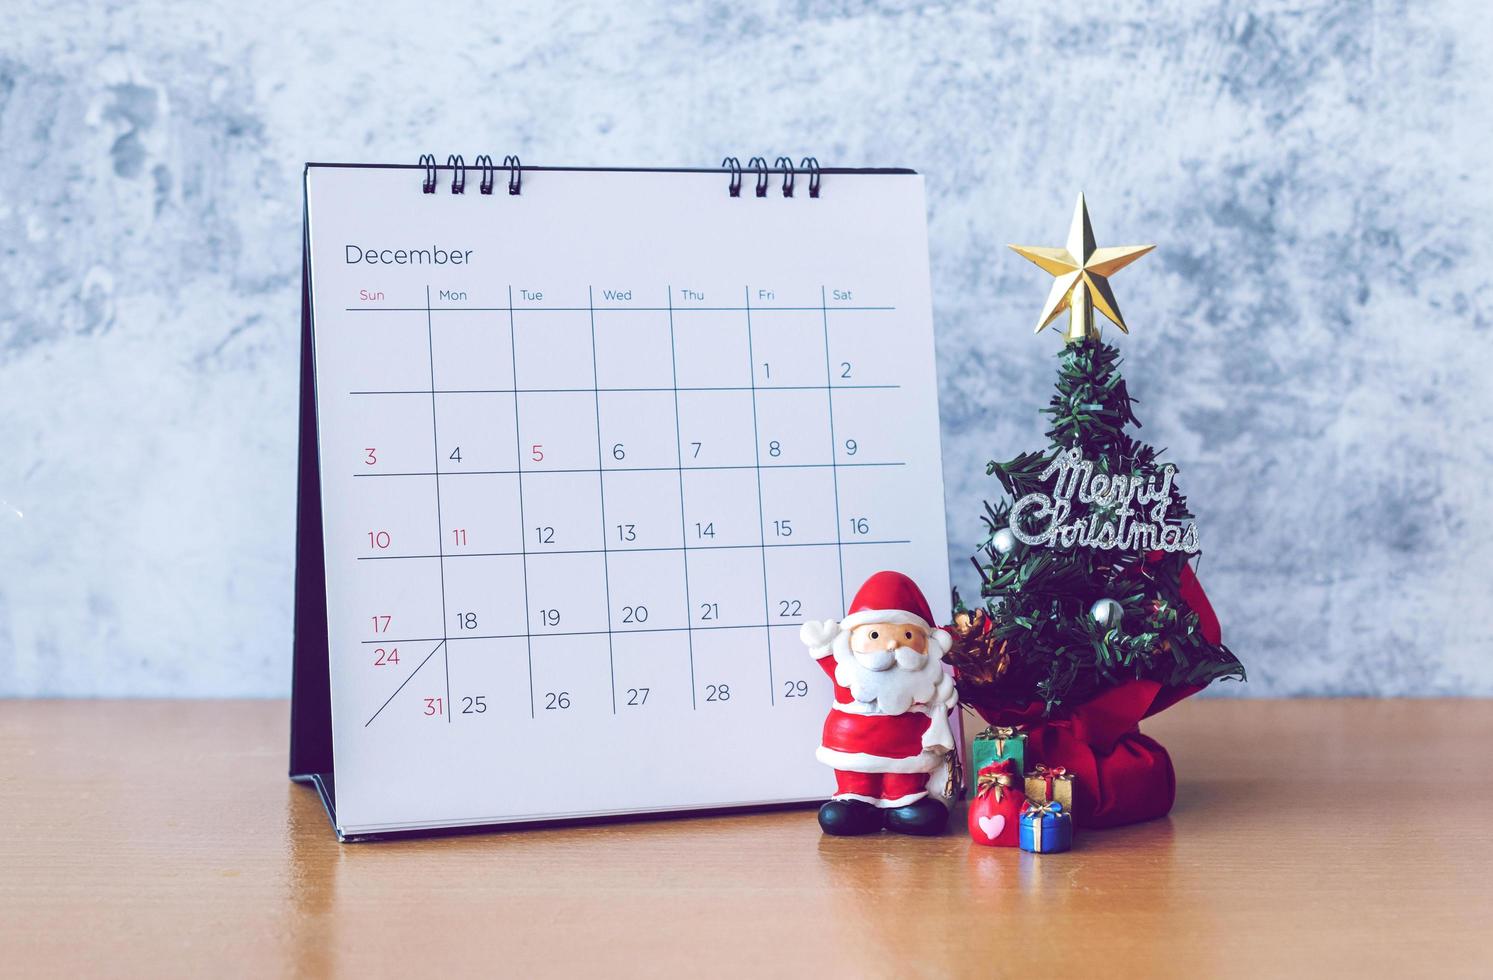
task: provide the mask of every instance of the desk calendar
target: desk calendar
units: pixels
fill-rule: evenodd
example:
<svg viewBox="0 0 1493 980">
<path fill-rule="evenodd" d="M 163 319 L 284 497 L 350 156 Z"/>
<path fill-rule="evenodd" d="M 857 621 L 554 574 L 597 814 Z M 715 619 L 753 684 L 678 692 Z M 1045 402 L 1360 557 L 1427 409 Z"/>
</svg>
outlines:
<svg viewBox="0 0 1493 980">
<path fill-rule="evenodd" d="M 479 165 L 480 185 L 455 158 L 445 168 L 308 164 L 306 175 L 301 458 L 292 775 L 316 784 L 343 838 L 436 828 L 818 801 L 832 791 L 832 775 L 813 758 L 830 688 L 797 637 L 803 619 L 841 616 L 858 583 L 882 567 L 910 573 L 936 601 L 949 593 L 922 177 L 907 171 L 819 171 L 795 176 L 762 164 L 746 179 L 719 171 L 592 170 Z"/>
</svg>

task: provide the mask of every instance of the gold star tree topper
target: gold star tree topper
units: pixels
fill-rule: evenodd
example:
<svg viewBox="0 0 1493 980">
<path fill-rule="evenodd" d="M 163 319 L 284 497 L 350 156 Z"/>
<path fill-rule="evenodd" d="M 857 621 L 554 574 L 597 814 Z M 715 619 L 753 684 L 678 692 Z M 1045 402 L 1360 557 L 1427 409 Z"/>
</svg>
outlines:
<svg viewBox="0 0 1493 980">
<path fill-rule="evenodd" d="M 1038 320 L 1035 332 L 1040 332 L 1063 311 L 1072 310 L 1065 341 L 1072 345 L 1088 338 L 1099 339 L 1100 333 L 1094 322 L 1093 312 L 1096 308 L 1124 332 L 1128 330 L 1107 280 L 1113 274 L 1153 249 L 1155 245 L 1096 247 L 1084 196 L 1079 193 L 1065 248 L 1010 245 L 1013 250 L 1056 277 Z"/>
</svg>

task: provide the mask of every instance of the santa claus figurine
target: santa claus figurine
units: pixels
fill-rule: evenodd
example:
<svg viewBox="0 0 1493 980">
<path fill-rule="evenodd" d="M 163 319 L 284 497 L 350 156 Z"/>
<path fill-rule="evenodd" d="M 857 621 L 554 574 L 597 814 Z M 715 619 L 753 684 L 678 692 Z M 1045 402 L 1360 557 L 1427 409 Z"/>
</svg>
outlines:
<svg viewBox="0 0 1493 980">
<path fill-rule="evenodd" d="M 835 770 L 838 789 L 818 813 L 823 832 L 835 835 L 860 835 L 887 829 L 906 834 L 931 835 L 942 833 L 947 823 L 953 739 L 949 715 L 958 702 L 953 679 L 943 669 L 942 658 L 953 642 L 949 633 L 933 625 L 933 617 L 923 593 L 911 579 L 894 571 L 878 571 L 859 590 L 844 620 L 808 621 L 801 628 L 800 638 L 833 681 L 835 702 L 827 717 L 817 758 Z"/>
</svg>

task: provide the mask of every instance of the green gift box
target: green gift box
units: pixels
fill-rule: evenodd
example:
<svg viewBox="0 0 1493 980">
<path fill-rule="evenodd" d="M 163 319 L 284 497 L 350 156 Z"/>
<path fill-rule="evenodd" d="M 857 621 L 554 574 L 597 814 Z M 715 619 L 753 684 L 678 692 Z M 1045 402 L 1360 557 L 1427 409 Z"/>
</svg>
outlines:
<svg viewBox="0 0 1493 980">
<path fill-rule="evenodd" d="M 1018 779 L 1025 775 L 1024 756 L 1027 734 L 1012 727 L 1002 726 L 989 726 L 971 741 L 972 772 L 978 773 L 986 766 L 1008 759 L 1013 762 Z"/>
</svg>

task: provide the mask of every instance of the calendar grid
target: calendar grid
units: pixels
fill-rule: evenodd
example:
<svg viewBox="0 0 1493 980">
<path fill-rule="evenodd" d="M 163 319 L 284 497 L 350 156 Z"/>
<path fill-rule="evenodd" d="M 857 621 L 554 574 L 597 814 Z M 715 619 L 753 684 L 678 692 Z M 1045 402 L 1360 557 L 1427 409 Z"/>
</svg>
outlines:
<svg viewBox="0 0 1493 980">
<path fill-rule="evenodd" d="M 508 305 L 489 307 L 436 307 L 431 304 L 431 288 L 427 283 L 425 307 L 426 317 L 430 388 L 353 389 L 348 395 L 417 395 L 431 398 L 432 434 L 435 445 L 433 470 L 351 474 L 357 477 L 433 477 L 436 489 L 437 551 L 433 554 L 359 555 L 358 562 L 435 560 L 441 582 L 442 636 L 364 640 L 361 644 L 436 644 L 364 724 L 371 724 L 438 652 L 443 654 L 448 725 L 451 721 L 449 644 L 463 640 L 525 640 L 531 720 L 536 717 L 533 637 L 607 636 L 611 713 L 618 713 L 614 638 L 618 632 L 611 607 L 610 554 L 679 552 L 683 563 L 686 625 L 625 628 L 622 633 L 657 634 L 684 633 L 687 639 L 692 710 L 698 710 L 694 631 L 762 630 L 765 635 L 770 704 L 777 704 L 772 629 L 797 627 L 802 620 L 773 622 L 768 554 L 771 548 L 835 548 L 840 596 L 845 601 L 845 547 L 854 546 L 907 545 L 912 540 L 900 538 L 845 540 L 838 469 L 903 467 L 906 461 L 840 461 L 834 390 L 897 390 L 902 384 L 836 383 L 828 320 L 827 286 L 821 285 L 819 306 L 754 306 L 748 286 L 743 287 L 743 306 L 675 307 L 671 284 L 666 287 L 666 306 L 602 308 L 603 312 L 663 312 L 668 317 L 672 385 L 602 387 L 600 381 L 594 286 L 589 286 L 587 307 L 526 307 L 513 304 L 513 286 L 508 285 Z M 447 558 L 521 558 L 525 631 L 509 633 L 449 635 L 445 565 Z M 435 313 L 459 310 L 508 313 L 512 387 L 442 389 L 437 386 L 433 323 Z M 485 475 L 518 476 L 519 551 L 445 552 L 441 484 L 448 477 Z M 449 394 L 491 394 L 512 396 L 516 463 L 513 469 L 451 470 L 441 466 L 437 396 Z M 530 555 L 601 555 L 606 611 L 606 628 L 533 633 L 528 559 Z M 529 550 L 524 476 L 535 474 L 597 474 L 601 529 L 600 548 Z M 590 332 L 592 383 L 590 387 L 524 387 L 520 384 L 516 314 L 549 311 L 587 312 Z M 611 548 L 607 537 L 606 473 L 675 471 L 678 480 L 681 538 L 679 545 Z M 591 394 L 596 435 L 597 467 L 526 467 L 522 451 L 521 394 Z M 606 466 L 604 453 L 600 393 L 658 392 L 672 395 L 675 418 L 675 466 Z M 693 622 L 689 553 L 750 549 L 760 552 L 764 622 L 704 625 Z M 745 322 L 749 385 L 679 385 L 675 312 L 707 311 L 742 312 Z M 758 542 L 734 544 L 689 544 L 684 472 L 689 471 L 753 471 L 758 507 Z M 747 464 L 684 464 L 680 392 L 750 392 L 754 460 Z M 820 317 L 825 369 L 825 384 L 761 384 L 758 379 L 754 315 L 771 311 L 817 312 Z M 767 541 L 764 470 L 830 470 L 834 499 L 834 540 Z M 828 462 L 763 462 L 759 391 L 825 392 L 831 456 Z M 895 310 L 892 306 L 854 307 L 836 305 L 835 310 Z M 403 310 L 395 307 L 359 307 L 351 311 Z"/>
<path fill-rule="evenodd" d="M 523 500 L 523 481 L 521 475 L 518 480 L 517 493 L 520 519 L 519 536 L 524 596 L 525 635 L 529 701 L 531 720 L 535 717 L 535 703 L 533 689 L 533 663 L 529 597 L 527 549 L 527 524 Z M 517 383 L 516 329 L 512 306 L 512 285 L 508 286 L 509 301 L 508 308 L 510 339 L 511 371 L 515 382 L 513 391 L 515 459 L 516 465 L 521 465 L 522 456 L 518 390 Z M 512 472 L 517 475 L 520 470 L 516 469 Z"/>
<path fill-rule="evenodd" d="M 381 705 L 368 720 L 363 727 L 368 727 L 395 698 L 433 656 L 436 652 L 444 650 L 448 641 L 441 638 L 438 644 L 405 678 L 388 698 Z M 397 643 L 428 642 L 436 638 L 428 638 L 426 639 L 398 640 L 392 642 Z M 371 642 L 390 642 L 381 640 Z"/>
<path fill-rule="evenodd" d="M 744 287 L 744 307 L 747 335 L 749 377 L 751 381 L 751 396 L 753 427 L 753 440 L 759 519 L 759 539 L 761 543 L 761 555 L 764 607 L 764 620 L 770 623 L 770 592 L 768 583 L 761 457 L 760 435 L 758 417 L 755 352 L 752 327 L 750 285 Z M 768 663 L 770 704 L 776 705 L 775 679 L 772 660 L 770 624 L 765 631 Z"/>
<path fill-rule="evenodd" d="M 755 623 L 706 626 L 695 625 L 671 627 L 642 627 L 620 631 L 623 635 L 659 633 L 681 633 L 696 631 L 765 630 L 783 627 L 798 627 L 802 625 L 802 620 L 786 623 Z M 515 639 L 522 638 L 525 634 L 511 633 L 507 634 L 479 634 L 449 638 L 442 642 L 453 643 L 473 641 Z M 602 636 L 610 634 L 608 630 L 597 629 L 592 630 L 559 631 L 537 634 L 546 637 Z M 408 637 L 391 640 L 359 641 L 363 646 L 378 643 L 404 644 L 441 641 L 439 637 Z"/>
<path fill-rule="evenodd" d="M 489 307 L 477 306 L 443 306 L 436 309 L 442 311 L 473 312 L 512 312 L 516 309 L 525 312 L 589 312 L 595 307 L 539 306 L 514 307 L 511 302 L 506 306 Z M 345 307 L 345 312 L 421 312 L 422 307 L 372 306 Z M 667 312 L 670 307 L 642 306 L 603 307 L 604 312 Z M 702 306 L 684 307 L 680 310 L 707 312 L 741 312 L 751 309 L 750 305 L 741 307 L 729 306 Z M 765 306 L 758 305 L 757 310 L 812 312 L 819 312 L 820 306 Z M 895 306 L 863 306 L 843 305 L 834 308 L 852 311 L 895 311 Z"/>
<path fill-rule="evenodd" d="M 686 622 L 692 627 L 692 612 L 693 608 L 689 578 L 689 564 L 682 452 L 682 438 L 680 418 L 677 355 L 673 313 L 672 284 L 667 286 L 671 365 L 675 417 L 677 474 L 680 499 L 681 553 L 684 577 Z M 695 672 L 693 628 L 686 631 L 690 671 L 691 710 L 698 709 Z"/>
<path fill-rule="evenodd" d="M 608 467 L 603 471 L 609 473 L 695 471 L 754 470 L 757 466 L 749 464 L 733 465 Z M 907 465 L 903 461 L 867 462 L 803 463 L 767 464 L 761 467 L 766 470 L 815 469 L 858 467 L 894 467 Z M 440 475 L 445 477 L 495 475 L 517 475 L 529 472 L 541 472 L 553 474 L 570 474 L 596 472 L 590 468 L 557 468 L 538 471 L 515 469 L 443 471 Z M 406 471 L 389 473 L 352 473 L 355 478 L 422 477 L 436 475 L 425 471 Z"/>
<path fill-rule="evenodd" d="M 614 651 L 611 633 L 612 619 L 610 588 L 610 572 L 608 559 L 604 469 L 601 446 L 603 441 L 599 392 L 599 377 L 596 348 L 595 315 L 593 289 L 588 285 L 588 311 L 590 328 L 593 380 L 592 393 L 595 412 L 597 447 L 597 474 L 599 494 L 604 591 L 606 603 L 609 673 L 612 713 L 616 715 L 616 684 Z M 515 373 L 515 387 L 517 387 L 517 377 Z"/>
<path fill-rule="evenodd" d="M 425 288 L 428 351 L 432 394 L 431 401 L 435 496 L 441 599 L 442 642 L 438 649 L 442 650 L 445 673 L 445 712 L 447 723 L 451 722 L 449 655 L 445 642 L 445 634 L 448 627 L 444 567 L 444 524 L 441 511 L 438 421 L 432 315 L 430 305 L 430 288 L 428 283 Z"/>
<path fill-rule="evenodd" d="M 826 379 L 826 390 L 830 436 L 830 465 L 835 504 L 835 530 L 839 577 L 839 591 L 842 609 L 848 606 L 845 583 L 838 470 L 838 444 L 835 427 L 831 361 L 827 313 L 826 288 L 821 284 L 821 316 L 823 327 Z"/>
<path fill-rule="evenodd" d="M 752 390 L 751 386 L 694 386 L 656 387 L 547 388 L 521 388 L 437 389 L 434 394 L 506 394 L 514 392 L 525 394 L 536 393 L 589 393 L 594 390 L 605 393 L 652 392 L 694 392 L 747 391 Z M 768 385 L 765 390 L 783 391 L 802 390 L 814 391 L 829 387 L 845 389 L 898 389 L 900 384 L 867 384 L 863 385 Z M 423 395 L 433 393 L 425 389 L 386 389 L 382 390 L 352 390 L 349 395 Z"/>
<path fill-rule="evenodd" d="M 911 539 L 869 539 L 852 541 L 797 542 L 738 544 L 720 544 L 685 546 L 630 547 L 606 552 L 620 554 L 660 552 L 795 548 L 849 547 L 909 544 Z M 464 558 L 517 557 L 532 554 L 561 555 L 583 555 L 604 553 L 601 549 L 546 549 L 540 552 L 465 552 L 448 555 L 423 554 L 358 556 L 357 561 L 434 560 L 458 560 Z"/>
</svg>

